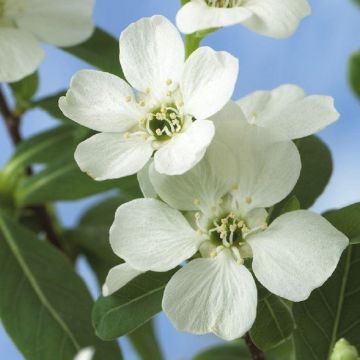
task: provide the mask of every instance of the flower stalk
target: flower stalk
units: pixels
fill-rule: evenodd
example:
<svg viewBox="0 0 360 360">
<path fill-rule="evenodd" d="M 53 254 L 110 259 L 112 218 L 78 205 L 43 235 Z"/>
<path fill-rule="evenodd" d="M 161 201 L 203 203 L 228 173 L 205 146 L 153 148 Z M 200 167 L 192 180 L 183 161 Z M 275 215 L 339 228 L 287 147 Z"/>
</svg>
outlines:
<svg viewBox="0 0 360 360">
<path fill-rule="evenodd" d="M 245 342 L 247 346 L 253 360 L 265 360 L 265 354 L 259 349 L 257 347 L 252 341 L 251 337 L 250 336 L 248 332 L 244 337 Z"/>
</svg>

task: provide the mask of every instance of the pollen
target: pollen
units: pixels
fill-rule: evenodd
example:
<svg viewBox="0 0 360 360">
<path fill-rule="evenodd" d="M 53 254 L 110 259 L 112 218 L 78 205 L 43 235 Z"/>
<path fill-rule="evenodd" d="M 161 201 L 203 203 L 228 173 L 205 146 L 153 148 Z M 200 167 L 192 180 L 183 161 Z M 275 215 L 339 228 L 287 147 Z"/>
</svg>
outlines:
<svg viewBox="0 0 360 360">
<path fill-rule="evenodd" d="M 197 206 L 200 205 L 200 200 L 198 198 L 194 198 L 193 203 L 193 204 Z"/>
<path fill-rule="evenodd" d="M 252 202 L 252 198 L 249 196 L 245 198 L 245 202 L 248 204 L 251 204 Z"/>
<path fill-rule="evenodd" d="M 132 96 L 126 96 L 125 99 L 126 102 L 131 102 L 132 100 Z"/>
<path fill-rule="evenodd" d="M 166 85 L 168 85 L 168 86 L 172 85 L 173 81 L 171 79 L 167 79 L 166 81 Z"/>
</svg>

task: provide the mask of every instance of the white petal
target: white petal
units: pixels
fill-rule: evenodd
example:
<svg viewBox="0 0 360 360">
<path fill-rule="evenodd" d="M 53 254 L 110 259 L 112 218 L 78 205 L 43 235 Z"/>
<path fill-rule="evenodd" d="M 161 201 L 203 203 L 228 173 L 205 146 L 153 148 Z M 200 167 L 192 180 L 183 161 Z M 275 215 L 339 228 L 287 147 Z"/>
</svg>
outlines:
<svg viewBox="0 0 360 360">
<path fill-rule="evenodd" d="M 149 160 L 153 151 L 151 144 L 140 137 L 133 137 L 126 139 L 123 134 L 99 133 L 80 143 L 77 148 L 75 154 L 75 159 L 81 170 L 96 180 L 103 180 L 119 178 L 134 174 L 140 170 Z"/>
<path fill-rule="evenodd" d="M 252 13 L 245 7 L 241 7 L 229 9 L 225 8 L 217 8 L 208 6 L 203 0 L 193 0 L 184 5 L 177 14 L 176 19 L 177 25 L 181 32 L 188 34 L 201 30 L 228 26 L 240 23 L 252 16 Z"/>
<path fill-rule="evenodd" d="M 86 40 L 92 33 L 94 29 L 94 25 L 91 18 L 94 4 L 94 0 L 64 0 L 60 1 L 56 0 L 13 0 L 9 2 L 9 11 L 18 26 L 26 31 L 34 34 L 42 41 L 58 46 L 70 46 L 78 44 Z"/>
<path fill-rule="evenodd" d="M 247 117 L 249 121 L 263 127 L 269 128 L 288 139 L 295 139 L 304 137 L 315 133 L 329 125 L 338 119 L 339 115 L 334 106 L 334 101 L 331 97 L 315 95 L 313 96 L 306 96 L 301 88 L 294 85 L 284 85 L 270 92 L 262 91 L 253 93 L 238 102 Z"/>
<path fill-rule="evenodd" d="M 92 360 L 95 353 L 95 352 L 94 348 L 90 347 L 88 347 L 83 349 L 75 356 L 74 360 Z"/>
<path fill-rule="evenodd" d="M 189 170 L 201 160 L 205 154 L 207 148 L 213 139 L 215 130 L 214 125 L 210 120 L 198 120 L 193 122 L 185 132 L 176 135 L 166 144 L 158 150 L 155 154 L 154 160 L 155 168 L 158 172 L 169 175 L 179 175 L 184 173 Z"/>
<path fill-rule="evenodd" d="M 103 284 L 102 292 L 104 297 L 112 295 L 114 293 L 124 286 L 136 277 L 143 273 L 143 272 L 135 269 L 128 264 L 124 263 L 114 267 L 110 270 L 108 274 L 104 286 Z"/>
<path fill-rule="evenodd" d="M 264 35 L 276 38 L 286 38 L 293 34 L 302 19 L 310 14 L 310 7 L 307 0 L 252 0 L 246 2 L 243 6 L 249 10 L 253 15 L 242 22 L 245 26 L 254 31 Z"/>
<path fill-rule="evenodd" d="M 59 106 L 64 115 L 84 126 L 97 131 L 106 132 L 124 132 L 135 125 L 144 114 L 136 104 L 134 100 L 134 94 L 131 88 L 126 82 L 114 75 L 104 72 L 92 70 L 83 70 L 76 73 L 73 77 L 67 94 L 59 99 Z M 132 101 L 127 100 L 132 99 Z"/>
<path fill-rule="evenodd" d="M 183 42 L 181 37 L 175 26 L 162 16 L 154 16 L 150 18 L 144 18 L 132 24 L 121 33 L 120 40 L 120 62 L 126 78 L 133 87 L 142 92 L 146 92 L 146 89 L 150 89 L 152 95 L 161 99 L 168 90 L 167 80 L 171 80 L 174 85 L 178 83 L 183 69 L 185 52 Z"/>
<path fill-rule="evenodd" d="M 237 182 L 238 176 L 238 171 L 236 159 L 229 148 L 222 143 L 214 141 L 209 147 L 205 156 L 201 162 L 183 175 L 175 176 L 169 176 L 163 175 L 155 171 L 153 166 L 150 169 L 150 178 L 155 190 L 163 200 L 173 207 L 183 211 L 196 211 L 200 208 L 205 211 L 218 203 L 219 199 L 223 197 Z"/>
<path fill-rule="evenodd" d="M 262 207 L 269 207 L 277 203 L 283 199 L 291 192 L 299 177 L 301 168 L 301 162 L 298 150 L 294 144 L 290 141 L 279 141 L 279 139 L 271 130 L 247 123 L 239 106 L 231 102 L 226 107 L 212 118 L 216 127 L 216 138 L 227 144 L 234 153 L 237 159 L 239 171 L 238 189 L 232 193 L 238 201 L 240 209 L 245 213 L 255 208 Z"/>
<path fill-rule="evenodd" d="M 233 93 L 239 70 L 238 60 L 226 52 L 217 52 L 208 47 L 202 47 L 197 50 L 190 56 L 186 62 L 180 86 L 183 97 L 184 104 L 184 111 L 198 119 L 205 119 L 220 110 L 230 99 Z"/>
<path fill-rule="evenodd" d="M 256 316 L 257 294 L 255 283 L 251 273 L 242 265 L 238 265 L 232 257 L 229 250 L 225 250 L 215 258 L 197 259 L 192 261 L 174 275 L 166 286 L 163 299 L 163 309 L 176 328 L 181 331 L 186 331 L 196 334 L 205 334 L 211 332 L 226 340 L 233 340 L 242 336 L 251 328 Z"/>
<path fill-rule="evenodd" d="M 269 290 L 277 295 L 293 301 L 302 301 L 308 298 L 312 290 L 320 286 L 331 276 L 339 261 L 341 254 L 348 244 L 348 239 L 326 220 L 320 216 L 309 211 L 301 210 L 287 213 L 279 217 L 270 225 L 269 229 L 250 238 L 249 243 L 253 252 L 253 271 L 260 282 Z"/>
<path fill-rule="evenodd" d="M 138 199 L 125 204 L 119 207 L 116 213 L 114 222 L 110 230 L 110 243 L 115 253 L 135 268 L 144 271 L 166 271 L 175 267 L 193 255 L 197 250 L 202 240 L 198 235 L 190 226 L 182 214 L 178 211 L 171 208 L 162 202 L 154 199 Z"/>
<path fill-rule="evenodd" d="M 35 38 L 30 34 L 18 29 L 6 28 L 0 28 L 0 82 L 12 82 L 17 81 L 31 74 L 38 68 L 44 57 L 44 52 Z"/>
<path fill-rule="evenodd" d="M 153 162 L 151 159 L 137 174 L 137 179 L 142 193 L 145 198 L 156 198 L 157 194 L 155 189 L 152 184 L 149 175 L 150 166 L 151 167 L 153 166 Z"/>
</svg>

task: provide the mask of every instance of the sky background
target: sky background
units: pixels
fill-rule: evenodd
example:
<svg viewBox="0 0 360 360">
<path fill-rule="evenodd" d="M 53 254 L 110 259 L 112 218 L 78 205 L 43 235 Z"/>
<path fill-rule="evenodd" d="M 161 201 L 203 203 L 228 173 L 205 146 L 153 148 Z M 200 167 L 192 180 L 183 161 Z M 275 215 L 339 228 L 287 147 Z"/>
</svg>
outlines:
<svg viewBox="0 0 360 360">
<path fill-rule="evenodd" d="M 324 94 L 333 96 L 341 118 L 336 124 L 320 133 L 320 137 L 325 141 L 332 151 L 334 160 L 334 173 L 329 186 L 313 208 L 320 212 L 330 208 L 341 207 L 360 200 L 360 103 L 350 91 L 347 80 L 347 64 L 350 54 L 360 48 L 360 8 L 356 8 L 350 0 L 315 0 L 310 2 L 312 6 L 312 15 L 303 21 L 294 36 L 286 40 L 276 40 L 257 35 L 239 25 L 223 29 L 210 35 L 203 43 L 216 49 L 228 51 L 240 59 L 240 71 L 234 98 L 235 100 L 251 92 L 258 90 L 269 90 L 282 84 L 289 83 L 300 85 L 309 94 Z M 95 8 L 94 17 L 96 24 L 118 37 L 121 31 L 130 23 L 142 17 L 163 14 L 173 21 L 179 5 L 179 0 L 98 0 Z M 47 57 L 40 69 L 41 83 L 38 96 L 45 96 L 68 87 L 71 76 L 80 69 L 89 68 L 86 64 L 57 49 L 46 47 Z M 200 350 L 219 341 L 214 336 L 203 336 L 199 337 L 176 332 L 164 315 L 160 314 L 156 319 L 156 328 L 166 360 L 189 359 Z M 55 125 L 55 121 L 39 110 L 33 110 L 25 117 L 22 130 L 24 135 L 28 136 Z M 84 201 L 59 204 L 59 213 L 65 224 L 69 226 L 75 224 L 79 216 L 84 209 L 99 198 L 95 197 Z M 0 325 L 0 360 L 18 360 L 22 358 Z M 4 128 L 0 122 L 0 167 L 7 161 L 13 150 Z M 97 290 L 94 279 L 88 270 L 84 262 L 80 260 L 78 266 L 81 273 L 86 279 L 92 292 L 96 296 Z M 126 341 L 121 340 L 126 360 L 137 360 L 135 353 Z"/>
</svg>

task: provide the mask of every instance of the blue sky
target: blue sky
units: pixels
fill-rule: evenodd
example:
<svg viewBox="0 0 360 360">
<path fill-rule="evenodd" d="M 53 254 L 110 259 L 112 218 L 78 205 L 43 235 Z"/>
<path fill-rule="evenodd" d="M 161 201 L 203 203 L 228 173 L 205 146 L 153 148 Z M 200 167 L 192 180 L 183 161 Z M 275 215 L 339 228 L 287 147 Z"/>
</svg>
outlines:
<svg viewBox="0 0 360 360">
<path fill-rule="evenodd" d="M 333 96 L 342 118 L 335 124 L 319 134 L 332 150 L 335 168 L 331 182 L 314 207 L 318 211 L 346 205 L 360 200 L 360 104 L 350 91 L 347 81 L 347 62 L 350 54 L 360 48 L 360 11 L 349 0 L 311 0 L 312 15 L 303 21 L 295 35 L 287 40 L 276 40 L 260 36 L 240 26 L 226 28 L 210 35 L 204 43 L 218 50 L 225 50 L 240 58 L 240 72 L 234 98 L 235 99 L 257 90 L 271 89 L 285 83 L 293 83 L 301 86 L 310 94 L 324 94 Z M 157 14 L 162 14 L 173 20 L 179 5 L 179 0 L 134 0 L 130 1 L 108 0 L 97 0 L 94 17 L 96 24 L 118 37 L 121 31 L 130 23 L 142 17 Z M 66 88 L 72 75 L 78 70 L 90 67 L 55 48 L 46 47 L 47 57 L 40 70 L 41 82 L 39 97 Z M 210 336 L 199 337 L 177 333 L 162 314 L 156 320 L 158 334 L 167 359 L 188 359 L 200 349 L 219 340 Z M 23 133 L 27 136 L 57 124 L 38 109 L 31 112 L 24 118 Z M 57 207 L 63 220 L 69 226 L 75 223 L 81 211 L 97 199 L 61 204 Z M 0 359 L 17 360 L 22 359 L 0 326 Z M 9 157 L 13 149 L 0 123 L 0 167 Z M 95 284 L 84 263 L 80 260 L 79 269 L 89 282 L 91 290 L 95 294 L 97 290 Z M 135 360 L 135 356 L 128 344 L 123 342 L 126 359 Z"/>
</svg>

